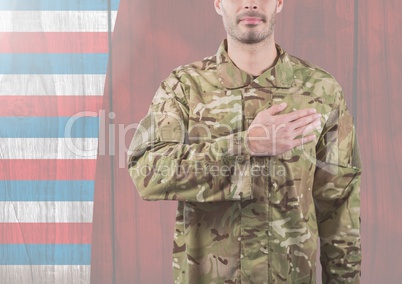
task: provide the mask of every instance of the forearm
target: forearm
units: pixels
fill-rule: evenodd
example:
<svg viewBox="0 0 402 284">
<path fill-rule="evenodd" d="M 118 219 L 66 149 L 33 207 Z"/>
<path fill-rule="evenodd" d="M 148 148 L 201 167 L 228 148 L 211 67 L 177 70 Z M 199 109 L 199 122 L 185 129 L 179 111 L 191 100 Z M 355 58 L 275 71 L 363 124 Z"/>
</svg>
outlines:
<svg viewBox="0 0 402 284">
<path fill-rule="evenodd" d="M 347 167 L 342 169 L 337 178 L 317 190 L 322 192 L 321 198 L 317 198 L 316 203 L 316 208 L 321 247 L 321 256 L 320 258 L 323 270 L 322 275 L 323 283 L 360 283 L 361 259 L 360 232 L 360 178 L 361 170 L 357 168 Z"/>
<path fill-rule="evenodd" d="M 317 159 L 313 190 L 321 247 L 321 262 L 323 270 L 322 275 L 323 283 L 360 283 L 361 250 L 360 241 L 360 186 L 362 167 L 356 135 L 352 117 L 348 111 L 342 93 L 340 93 L 339 100 L 334 109 L 330 114 L 324 128 L 316 149 Z"/>
<path fill-rule="evenodd" d="M 250 175 L 250 159 L 244 143 L 244 131 L 220 138 L 213 142 L 208 142 L 193 144 L 174 143 L 160 141 L 139 155 L 134 154 L 129 157 L 129 172 L 142 198 L 149 200 L 181 200 L 199 202 L 208 202 L 230 200 L 242 200 L 252 198 Z"/>
</svg>

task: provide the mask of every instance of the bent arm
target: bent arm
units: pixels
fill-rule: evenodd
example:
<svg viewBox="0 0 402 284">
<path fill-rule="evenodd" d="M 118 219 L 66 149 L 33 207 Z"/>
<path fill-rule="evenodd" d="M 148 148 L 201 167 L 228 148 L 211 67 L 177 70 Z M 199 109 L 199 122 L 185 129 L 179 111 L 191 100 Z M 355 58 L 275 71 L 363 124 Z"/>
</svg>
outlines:
<svg viewBox="0 0 402 284">
<path fill-rule="evenodd" d="M 128 164 L 129 172 L 142 198 L 148 200 L 175 200 L 201 202 L 208 202 L 230 200 L 243 200 L 252 198 L 251 181 L 249 174 L 250 158 L 244 142 L 245 132 L 232 133 L 210 142 L 187 144 L 188 108 L 181 100 L 177 98 L 174 90 L 165 82 L 159 89 L 147 115 L 140 123 L 132 140 L 129 151 Z"/>
<path fill-rule="evenodd" d="M 325 134 L 321 138 L 317 147 L 317 154 L 318 158 L 313 189 L 321 247 L 321 262 L 323 270 L 322 277 L 323 283 L 360 283 L 361 259 L 360 230 L 360 183 L 362 170 L 358 146 L 355 135 L 353 120 L 346 107 L 342 93 L 340 93 L 339 107 L 332 112 L 325 127 Z"/>
</svg>

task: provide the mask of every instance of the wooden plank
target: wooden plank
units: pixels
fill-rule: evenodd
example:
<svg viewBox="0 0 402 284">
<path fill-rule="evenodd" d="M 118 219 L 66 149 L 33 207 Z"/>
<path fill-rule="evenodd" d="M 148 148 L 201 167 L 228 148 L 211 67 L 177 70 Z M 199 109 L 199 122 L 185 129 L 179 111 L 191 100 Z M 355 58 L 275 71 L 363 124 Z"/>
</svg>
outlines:
<svg viewBox="0 0 402 284">
<path fill-rule="evenodd" d="M 80 159 L 96 159 L 97 152 L 98 138 L 0 138 L 0 150 L 4 153 L 2 157 L 4 159 Z"/>
<path fill-rule="evenodd" d="M 362 194 L 363 236 L 363 248 L 365 252 L 365 263 L 363 277 L 363 283 L 399 283 L 401 278 L 402 248 L 400 244 L 402 237 L 402 225 L 400 218 L 402 211 L 400 204 L 402 197 L 401 187 L 402 181 L 402 170 L 401 166 L 402 152 L 402 130 L 400 126 L 402 119 L 402 114 L 400 110 L 402 103 L 400 92 L 402 53 L 401 55 L 402 37 L 400 30 L 402 26 L 402 21 L 399 15 L 402 8 L 402 1 L 377 1 L 372 0 L 359 3 L 358 66 L 358 88 L 357 93 L 358 111 L 358 128 L 360 136 L 361 149 L 364 166 Z"/>
<path fill-rule="evenodd" d="M 92 228 L 92 223 L 25 223 L 19 222 L 17 223 L 0 223 L 0 244 L 68 244 L 91 244 Z"/>
<path fill-rule="evenodd" d="M 112 219 L 111 192 L 110 188 L 111 182 L 110 160 L 108 156 L 102 155 L 97 158 L 96 163 L 95 188 L 93 212 L 92 242 L 91 251 L 91 283 L 95 284 L 110 283 L 115 283 L 113 280 L 113 242 Z"/>
<path fill-rule="evenodd" d="M 0 11 L 0 32 L 108 32 L 108 11 L 25 11 Z M 114 29 L 114 25 L 117 15 L 117 11 L 111 11 L 112 23 L 112 30 Z"/>
<path fill-rule="evenodd" d="M 21 202 L 8 201 L 6 202 L 0 202 L 0 209 L 2 213 L 0 216 L 0 223 L 41 223 L 45 222 L 56 223 L 72 223 L 76 222 L 83 223 L 88 223 L 92 222 L 93 216 L 93 202 L 84 202 L 80 201 L 70 202 L 45 202 L 41 201 Z"/>
<path fill-rule="evenodd" d="M 102 104 L 102 96 L 25 96 L 1 96 L 0 112 L 4 116 L 16 116 L 20 117 L 25 116 L 32 117 L 73 116 L 79 113 L 83 116 L 87 116 L 94 115 L 94 112 L 98 114 Z"/>
<path fill-rule="evenodd" d="M 42 159 L 38 160 L 10 160 L 0 159 L 0 180 L 94 180 L 96 167 L 96 160 L 85 159 L 74 159 L 66 160 L 56 159 L 46 160 Z"/>
<path fill-rule="evenodd" d="M 15 0 L 3 0 L 0 4 L 0 10 L 13 11 L 73 11 L 81 10 L 84 11 L 95 11 L 99 10 L 108 11 L 108 1 L 100 0 L 91 0 L 69 1 L 61 1 L 43 0 L 39 1 L 23 0 L 13 1 Z M 110 3 L 111 10 L 117 10 L 119 6 L 119 0 L 111 0 Z"/>
<path fill-rule="evenodd" d="M 75 32 L 57 33 L 53 32 L 45 33 L 37 32 L 13 33 L 9 32 L 7 33 L 0 33 L 0 37 L 3 43 L 0 47 L 0 53 L 92 53 L 108 53 L 108 34 L 105 32 Z M 34 45 L 30 44 L 35 41 Z"/>
<path fill-rule="evenodd" d="M 25 266 L 17 265 L 0 265 L 0 278 L 4 284 L 17 284 L 30 283 L 53 284 L 89 283 L 90 275 L 90 265 L 23 265 Z"/>
<path fill-rule="evenodd" d="M 171 256 L 163 252 L 170 252 L 172 247 L 173 226 L 167 231 L 162 231 L 162 224 L 172 224 L 173 217 L 167 205 L 160 202 L 144 202 L 139 196 L 126 170 L 116 181 L 116 188 L 127 188 L 127 196 L 131 197 L 132 206 L 122 195 L 116 195 L 116 207 L 133 208 L 127 212 L 131 219 L 131 229 L 127 231 L 123 212 L 116 209 L 116 242 L 121 249 L 132 237 L 133 241 L 132 246 L 133 250 L 129 253 L 123 249 L 116 250 L 116 265 L 118 269 L 116 275 L 116 283 L 126 283 L 133 273 L 137 283 L 162 283 L 172 279 L 171 272 Z M 127 77 L 129 88 L 125 94 L 117 89 L 122 85 L 121 76 L 115 76 L 121 73 L 120 65 L 126 58 L 115 58 L 113 84 L 115 94 L 126 95 L 131 103 L 127 104 L 121 99 L 114 96 L 114 104 L 116 109 L 123 109 L 124 115 L 120 121 L 127 125 L 133 122 L 137 122 L 145 115 L 152 97 L 156 90 L 162 70 L 158 70 L 158 66 L 166 66 L 162 58 L 167 58 L 166 53 L 156 50 L 161 47 L 157 41 L 158 33 L 162 35 L 161 39 L 165 38 L 157 26 L 162 22 L 158 15 L 166 13 L 160 5 L 165 5 L 160 1 L 150 1 L 146 3 L 139 1 L 135 1 L 127 6 L 129 13 L 125 23 L 133 27 L 147 27 L 139 29 L 133 29 L 129 35 L 130 48 L 125 49 L 130 60 L 130 77 Z M 133 132 L 131 131 L 124 136 L 125 145 L 129 145 Z M 125 259 L 132 259 L 136 266 L 129 266 L 125 265 Z M 159 14 L 154 18 L 146 16 L 155 13 Z M 175 203 L 171 202 L 170 206 L 175 208 Z M 166 26 L 171 26 L 168 21 Z M 153 9 L 158 6 L 158 10 Z M 163 212 L 163 208 L 168 209 Z M 168 234 L 168 238 L 163 238 Z"/>
<path fill-rule="evenodd" d="M 0 180 L 0 201 L 79 201 L 93 201 L 93 193 L 94 181 L 76 180 L 77 181 L 58 180 L 43 181 L 37 180 Z"/>
<path fill-rule="evenodd" d="M 304 1 L 285 1 L 283 9 L 277 20 L 277 26 L 275 36 L 277 41 L 287 52 L 310 62 L 322 68 L 335 77 L 342 87 L 349 107 L 352 108 L 353 78 L 353 70 L 354 24 L 354 5 L 353 1 L 321 1 L 308 0 Z"/>
<path fill-rule="evenodd" d="M 109 2 L 95 0 L 73 1 L 6 1 L 0 3 L 0 37 L 4 43 L 0 49 L 0 95 L 2 99 L 1 113 L 0 150 L 0 200 L 0 275 L 1 283 L 89 283 L 93 210 L 93 182 L 95 175 L 96 156 L 99 132 L 99 119 L 85 119 L 76 125 L 79 129 L 72 130 L 73 140 L 65 139 L 63 129 L 67 127 L 71 117 L 82 110 L 89 114 L 85 104 L 91 105 L 94 117 L 98 114 L 108 61 L 107 46 L 109 26 L 112 30 L 117 11 L 107 12 Z M 83 160 L 77 151 L 68 146 L 68 140 L 79 147 L 93 150 L 91 159 Z M 112 9 L 117 10 L 119 0 L 112 0 Z M 85 95 L 93 96 L 86 101 Z"/>
<path fill-rule="evenodd" d="M 36 74 L 16 74 L 6 75 L 2 74 L 0 78 L 0 83 L 1 87 L 0 92 L 0 96 L 99 96 L 103 95 L 105 78 L 105 74 L 98 75 L 94 74 L 84 75 L 86 74 L 44 74 L 40 75 Z M 69 85 L 65 83 L 69 81 Z"/>
</svg>

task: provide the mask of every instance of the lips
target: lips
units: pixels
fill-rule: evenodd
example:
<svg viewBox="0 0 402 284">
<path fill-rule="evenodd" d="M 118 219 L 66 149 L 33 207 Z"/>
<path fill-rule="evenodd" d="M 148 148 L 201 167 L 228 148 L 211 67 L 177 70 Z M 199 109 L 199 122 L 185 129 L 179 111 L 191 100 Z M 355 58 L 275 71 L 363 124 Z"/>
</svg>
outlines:
<svg viewBox="0 0 402 284">
<path fill-rule="evenodd" d="M 255 25 L 261 23 L 263 20 L 261 18 L 253 17 L 245 17 L 240 20 L 240 21 L 246 24 L 253 25 Z"/>
</svg>

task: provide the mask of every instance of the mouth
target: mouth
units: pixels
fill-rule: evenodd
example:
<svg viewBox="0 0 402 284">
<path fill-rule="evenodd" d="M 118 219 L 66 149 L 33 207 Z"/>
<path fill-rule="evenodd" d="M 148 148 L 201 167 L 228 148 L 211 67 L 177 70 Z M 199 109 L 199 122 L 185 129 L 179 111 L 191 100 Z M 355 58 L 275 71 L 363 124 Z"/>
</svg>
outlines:
<svg viewBox="0 0 402 284">
<path fill-rule="evenodd" d="M 261 23 L 265 23 L 267 20 L 266 16 L 263 14 L 258 12 L 252 11 L 247 11 L 237 16 L 237 22 L 239 23 L 243 23 L 247 25 L 252 26 L 258 25 Z"/>
<path fill-rule="evenodd" d="M 256 17 L 243 17 L 245 18 L 241 18 L 240 21 L 241 22 L 248 25 L 256 25 L 263 22 L 263 19 Z"/>
</svg>

